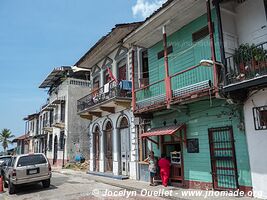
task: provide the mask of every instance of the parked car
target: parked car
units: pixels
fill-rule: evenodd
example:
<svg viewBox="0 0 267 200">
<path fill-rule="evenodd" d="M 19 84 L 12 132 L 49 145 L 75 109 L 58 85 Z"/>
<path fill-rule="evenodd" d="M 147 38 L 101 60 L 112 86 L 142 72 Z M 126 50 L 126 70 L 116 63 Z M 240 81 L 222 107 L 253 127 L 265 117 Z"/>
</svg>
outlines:
<svg viewBox="0 0 267 200">
<path fill-rule="evenodd" d="M 51 167 L 48 160 L 44 154 L 40 153 L 35 153 L 33 154 L 26 154 L 13 156 L 10 162 L 5 163 L 3 171 L 4 171 L 4 186 L 8 188 L 9 194 L 14 194 L 16 191 L 16 186 L 24 184 L 42 182 L 44 188 L 46 188 L 50 187 L 50 180 L 52 175 L 51 171 Z"/>
<path fill-rule="evenodd" d="M 4 163 L 8 162 L 9 161 L 10 161 L 12 156 L 11 155 L 7 155 L 5 156 L 1 156 L 0 159 L 0 174 L 2 177 L 4 172 L 3 169 L 2 170 Z"/>
</svg>

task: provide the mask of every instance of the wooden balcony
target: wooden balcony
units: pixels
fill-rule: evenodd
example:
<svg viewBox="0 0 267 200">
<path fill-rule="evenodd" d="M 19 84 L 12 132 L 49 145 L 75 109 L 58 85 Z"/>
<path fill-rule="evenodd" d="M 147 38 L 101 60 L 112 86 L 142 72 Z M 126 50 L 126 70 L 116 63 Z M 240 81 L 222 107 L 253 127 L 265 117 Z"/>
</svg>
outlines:
<svg viewBox="0 0 267 200">
<path fill-rule="evenodd" d="M 77 101 L 77 111 L 80 116 L 87 119 L 92 120 L 93 116 L 97 117 L 101 117 L 103 112 L 111 113 L 115 113 L 115 108 L 118 106 L 129 108 L 131 104 L 132 95 L 131 90 L 131 82 L 128 81 L 127 85 L 128 84 L 130 84 L 130 88 L 129 86 L 128 89 L 123 89 L 123 84 L 127 82 L 127 81 L 121 81 L 120 83 L 114 82 L 116 81 L 112 81 L 107 84 L 109 85 L 104 85 L 104 86 L 94 90 L 89 94 L 82 98 Z"/>
<path fill-rule="evenodd" d="M 195 65 L 197 66 L 190 67 L 182 71 L 176 73 L 170 76 L 171 84 L 171 91 L 172 95 L 171 100 L 171 105 L 179 104 L 199 98 L 206 96 L 213 95 L 214 93 L 214 75 L 213 65 Z M 167 108 L 166 97 L 165 78 L 148 85 L 135 90 L 136 102 L 136 108 L 134 112 L 136 115 L 150 113 L 158 110 L 162 110 Z"/>
</svg>

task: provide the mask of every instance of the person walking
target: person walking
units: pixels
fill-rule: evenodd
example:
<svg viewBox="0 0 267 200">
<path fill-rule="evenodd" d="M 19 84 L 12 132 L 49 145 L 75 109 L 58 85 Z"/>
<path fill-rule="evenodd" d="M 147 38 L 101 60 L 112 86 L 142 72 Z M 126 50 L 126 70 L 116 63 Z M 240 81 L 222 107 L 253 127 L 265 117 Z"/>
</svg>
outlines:
<svg viewBox="0 0 267 200">
<path fill-rule="evenodd" d="M 152 151 L 150 151 L 148 158 L 147 158 L 143 161 L 149 163 L 149 167 L 147 168 L 149 168 L 150 176 L 150 186 L 154 186 L 156 185 L 154 180 L 156 173 L 156 160 L 154 156 L 154 152 Z"/>
<path fill-rule="evenodd" d="M 161 158 L 158 162 L 158 166 L 160 167 L 160 174 L 163 186 L 167 187 L 169 178 L 170 176 L 170 161 L 166 158 L 166 154 L 162 154 Z"/>
</svg>

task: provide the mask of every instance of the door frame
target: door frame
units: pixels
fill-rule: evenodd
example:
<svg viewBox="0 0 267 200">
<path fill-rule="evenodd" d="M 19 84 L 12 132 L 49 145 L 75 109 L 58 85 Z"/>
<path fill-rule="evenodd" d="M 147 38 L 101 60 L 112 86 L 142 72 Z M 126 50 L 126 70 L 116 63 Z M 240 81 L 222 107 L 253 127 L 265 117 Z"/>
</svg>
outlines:
<svg viewBox="0 0 267 200">
<path fill-rule="evenodd" d="M 93 169 L 93 171 L 99 172 L 99 167 L 100 167 L 99 163 L 100 157 L 100 133 L 99 128 L 97 131 L 93 133 L 93 154 L 94 152 L 93 157 L 94 155 L 93 160 L 94 164 Z M 98 155 L 98 156 L 95 155 L 99 154 Z M 97 140 L 95 139 L 98 138 Z M 97 150 L 98 147 L 98 152 Z"/>
<path fill-rule="evenodd" d="M 172 138 L 172 141 L 165 142 L 164 140 L 164 136 L 161 136 L 161 147 L 162 151 L 161 152 L 166 154 L 166 145 L 173 145 L 180 144 L 181 152 L 181 179 L 181 183 L 177 183 L 172 181 L 170 182 L 175 186 L 182 187 L 184 183 L 184 166 L 183 149 L 183 141 L 182 143 L 181 138 L 179 141 Z M 170 180 L 172 180 L 171 177 L 171 172 L 170 175 Z"/>
<path fill-rule="evenodd" d="M 113 173 L 113 140 L 113 125 L 111 120 L 108 120 L 105 124 L 103 132 L 103 136 L 104 144 L 107 144 L 104 147 L 104 172 L 111 172 Z M 108 153 L 108 146 L 110 145 L 111 151 L 109 155 Z M 110 140 L 107 139 L 108 134 L 110 134 Z M 107 155 L 111 157 L 112 158 L 108 158 Z M 111 165 L 108 167 L 109 163 Z"/>
<path fill-rule="evenodd" d="M 121 175 L 129 176 L 130 174 L 130 168 L 129 164 L 130 166 L 131 155 L 131 151 L 130 134 L 130 128 L 128 127 L 122 127 L 124 128 L 119 128 L 119 141 L 118 145 L 122 146 L 121 145 L 122 134 L 127 134 L 127 136 L 126 136 L 128 139 L 129 145 L 127 150 L 125 150 L 129 153 L 126 156 L 126 166 L 127 164 L 126 169 L 126 174 L 123 174 L 122 161 L 122 153 L 121 146 L 119 152 L 118 152 L 119 154 L 119 170 Z M 127 133 L 122 133 L 121 130 L 127 130 Z"/>
<path fill-rule="evenodd" d="M 212 180 L 213 188 L 216 190 L 235 190 L 239 189 L 238 174 L 237 163 L 236 159 L 235 142 L 233 131 L 233 127 L 231 126 L 226 126 L 222 127 L 210 128 L 208 130 L 209 141 L 210 151 L 210 155 Z M 218 183 L 218 179 L 216 165 L 216 161 L 214 157 L 214 146 L 212 140 L 213 142 L 213 134 L 214 132 L 218 132 L 220 131 L 229 131 L 230 141 L 232 153 L 233 160 L 232 161 L 234 166 L 235 180 L 236 188 L 233 188 L 219 187 Z"/>
<path fill-rule="evenodd" d="M 58 142 L 57 135 L 55 135 L 54 140 L 53 151 L 54 149 L 53 154 L 53 164 L 56 164 L 57 163 L 58 149 Z"/>
</svg>

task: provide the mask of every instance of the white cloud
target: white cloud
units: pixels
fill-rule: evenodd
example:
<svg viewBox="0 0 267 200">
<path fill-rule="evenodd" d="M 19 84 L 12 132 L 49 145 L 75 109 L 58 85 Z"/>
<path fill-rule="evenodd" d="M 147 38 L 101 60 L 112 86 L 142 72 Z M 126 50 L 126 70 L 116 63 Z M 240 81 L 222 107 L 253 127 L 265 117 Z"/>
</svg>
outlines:
<svg viewBox="0 0 267 200">
<path fill-rule="evenodd" d="M 136 4 L 132 7 L 132 12 L 135 17 L 140 16 L 143 18 L 145 18 L 149 16 L 151 14 L 163 4 L 168 0 L 137 0 Z"/>
</svg>

